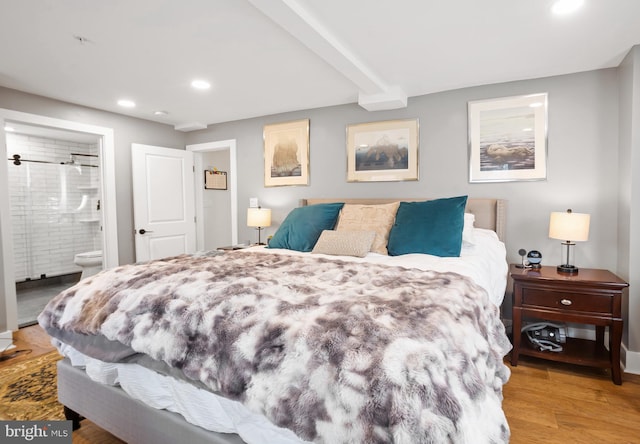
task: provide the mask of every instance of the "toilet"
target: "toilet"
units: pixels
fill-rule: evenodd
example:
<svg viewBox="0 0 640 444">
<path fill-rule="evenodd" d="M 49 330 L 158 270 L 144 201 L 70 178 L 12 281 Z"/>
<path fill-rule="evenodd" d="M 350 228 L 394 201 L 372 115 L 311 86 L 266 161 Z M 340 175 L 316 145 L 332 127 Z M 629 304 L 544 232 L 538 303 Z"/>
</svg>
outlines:
<svg viewBox="0 0 640 444">
<path fill-rule="evenodd" d="M 74 263 L 82 268 L 81 280 L 93 275 L 102 270 L 102 250 L 93 251 L 80 253 L 76 254 L 74 258 Z"/>
</svg>

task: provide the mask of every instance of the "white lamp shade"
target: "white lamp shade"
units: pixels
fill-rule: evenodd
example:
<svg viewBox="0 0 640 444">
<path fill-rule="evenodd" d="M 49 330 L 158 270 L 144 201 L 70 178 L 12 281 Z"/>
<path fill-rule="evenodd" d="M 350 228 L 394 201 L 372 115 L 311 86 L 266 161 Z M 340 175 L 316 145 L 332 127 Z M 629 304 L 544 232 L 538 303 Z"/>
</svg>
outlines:
<svg viewBox="0 0 640 444">
<path fill-rule="evenodd" d="M 261 208 L 248 208 L 247 213 L 247 226 L 252 227 L 269 227 L 271 224 L 271 209 Z"/>
<path fill-rule="evenodd" d="M 566 241 L 587 241 L 589 236 L 590 215 L 582 213 L 574 213 L 570 211 L 565 212 L 552 212 L 550 217 L 549 230 L 549 238 L 558 239 Z"/>
</svg>

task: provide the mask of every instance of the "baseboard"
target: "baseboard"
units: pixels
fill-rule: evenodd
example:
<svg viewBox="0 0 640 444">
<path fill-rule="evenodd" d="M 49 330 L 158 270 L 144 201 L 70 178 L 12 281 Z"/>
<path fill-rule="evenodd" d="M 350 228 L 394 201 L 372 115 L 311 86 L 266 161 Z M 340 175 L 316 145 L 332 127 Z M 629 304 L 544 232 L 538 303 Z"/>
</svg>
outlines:
<svg viewBox="0 0 640 444">
<path fill-rule="evenodd" d="M 621 356 L 621 364 L 623 371 L 627 373 L 640 375 L 640 352 L 631 351 L 627 349 L 626 344 L 622 343 L 620 352 Z M 569 337 L 573 337 L 594 340 L 595 338 L 595 330 L 582 328 L 569 327 L 567 333 Z M 605 345 L 608 349 L 609 338 L 608 337 L 608 330 L 605 331 Z"/>
<path fill-rule="evenodd" d="M 621 359 L 623 363 L 624 368 L 624 372 L 634 374 L 640 375 L 640 352 L 629 351 L 623 342 L 621 349 Z"/>
<path fill-rule="evenodd" d="M 13 343 L 13 333 L 10 329 L 6 331 L 0 333 L 0 353 L 13 349 L 15 346 Z"/>
</svg>

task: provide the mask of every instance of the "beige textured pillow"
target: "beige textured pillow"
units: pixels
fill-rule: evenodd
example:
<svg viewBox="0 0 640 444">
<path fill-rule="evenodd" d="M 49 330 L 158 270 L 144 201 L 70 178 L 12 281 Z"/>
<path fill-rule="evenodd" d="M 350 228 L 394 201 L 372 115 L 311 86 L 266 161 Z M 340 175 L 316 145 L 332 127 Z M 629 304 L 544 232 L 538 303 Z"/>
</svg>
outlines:
<svg viewBox="0 0 640 444">
<path fill-rule="evenodd" d="M 312 251 L 314 253 L 333 255 L 340 255 L 360 257 L 364 257 L 369 252 L 376 234 L 374 231 L 344 231 L 340 232 L 331 230 L 324 230 L 321 234 Z"/>
<path fill-rule="evenodd" d="M 341 210 L 335 231 L 367 231 L 372 230 L 376 232 L 375 238 L 371 247 L 371 251 L 381 254 L 388 255 L 387 247 L 389 232 L 395 221 L 395 218 L 400 202 L 394 202 L 389 204 L 371 205 L 349 204 L 345 204 Z"/>
</svg>

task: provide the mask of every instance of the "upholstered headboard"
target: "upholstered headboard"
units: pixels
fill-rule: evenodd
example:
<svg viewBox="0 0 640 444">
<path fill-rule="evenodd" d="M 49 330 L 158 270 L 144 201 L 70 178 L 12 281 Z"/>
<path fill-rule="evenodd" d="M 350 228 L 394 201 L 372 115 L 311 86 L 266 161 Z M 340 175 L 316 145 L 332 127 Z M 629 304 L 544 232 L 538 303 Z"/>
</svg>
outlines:
<svg viewBox="0 0 640 444">
<path fill-rule="evenodd" d="M 500 240 L 504 241 L 505 230 L 506 226 L 506 200 L 499 199 L 479 198 L 469 198 L 466 205 L 465 212 L 474 214 L 475 218 L 475 227 L 480 228 L 489 229 L 496 232 Z M 431 200 L 427 198 L 386 198 L 382 199 L 374 198 L 348 198 L 344 199 L 336 198 L 310 198 L 306 199 L 301 199 L 300 205 L 303 206 L 322 203 L 341 202 L 353 204 L 382 204 L 400 201 L 418 201 Z"/>
</svg>

